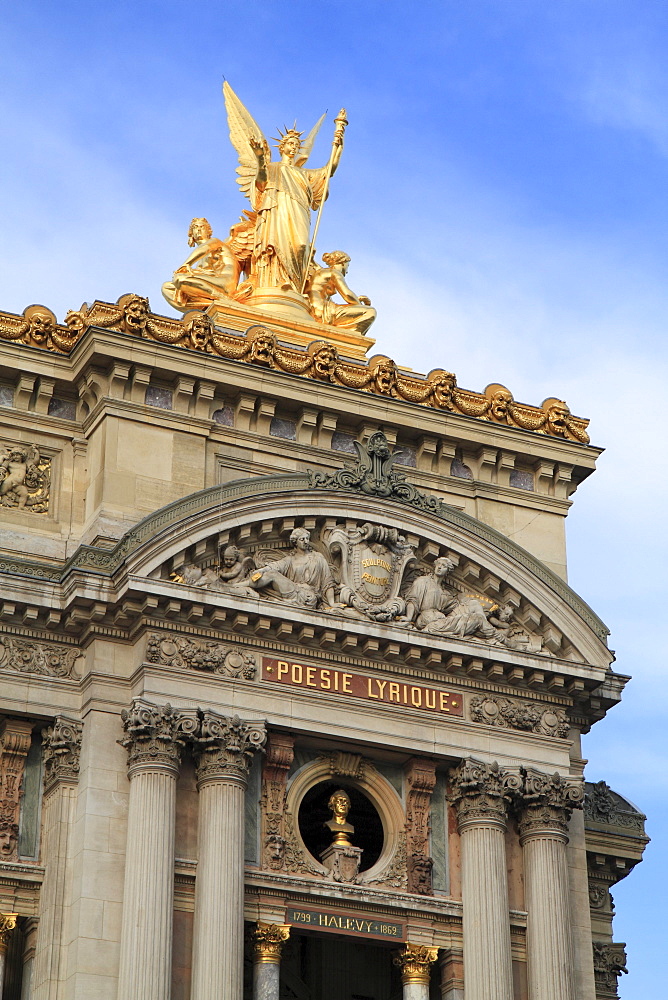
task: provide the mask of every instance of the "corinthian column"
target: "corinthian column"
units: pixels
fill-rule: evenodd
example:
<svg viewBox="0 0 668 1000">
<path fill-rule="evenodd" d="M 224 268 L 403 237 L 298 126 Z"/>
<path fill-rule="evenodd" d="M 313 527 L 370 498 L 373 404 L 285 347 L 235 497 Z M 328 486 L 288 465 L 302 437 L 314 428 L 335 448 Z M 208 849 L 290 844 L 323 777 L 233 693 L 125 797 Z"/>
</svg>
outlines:
<svg viewBox="0 0 668 1000">
<path fill-rule="evenodd" d="M 243 722 L 237 716 L 230 718 L 208 711 L 202 714 L 201 725 L 195 741 L 199 798 L 198 866 L 196 879 L 191 1000 L 242 1000 L 243 982 L 244 831 L 245 792 L 250 764 L 254 753 L 264 745 L 266 734 L 263 724 Z"/>
<path fill-rule="evenodd" d="M 282 947 L 284 942 L 288 940 L 290 933 L 290 926 L 270 924 L 258 922 L 253 932 L 254 956 L 253 987 L 253 1000 L 279 1000 L 280 980 L 280 966 Z"/>
<path fill-rule="evenodd" d="M 512 1000 L 513 994 L 507 872 L 505 848 L 506 812 L 506 793 L 514 777 L 504 773 L 496 763 L 488 764 L 469 758 L 450 774 L 450 799 L 456 810 L 461 842 L 464 982 L 466 1000 Z"/>
<path fill-rule="evenodd" d="M 45 874 L 39 901 L 39 917 L 31 995 L 34 1000 L 55 1000 L 61 990 L 61 984 L 65 977 L 64 954 L 68 939 L 66 920 L 69 905 L 70 883 L 70 839 L 74 823 L 83 724 L 78 721 L 64 716 L 57 716 L 52 726 L 42 731 L 42 750 L 44 766 L 44 793 L 42 813 L 42 854 L 45 860 Z"/>
<path fill-rule="evenodd" d="M 523 847 L 526 909 L 527 913 L 527 944 L 529 1000 L 575 1000 L 572 938 L 566 846 L 568 842 L 568 823 L 572 810 L 582 806 L 584 795 L 583 782 L 568 781 L 557 774 L 550 776 L 534 770 L 522 771 L 522 785 L 518 801 L 520 806 L 520 841 Z"/>
<path fill-rule="evenodd" d="M 430 966 L 435 962 L 438 955 L 438 949 L 410 943 L 406 943 L 403 949 L 394 955 L 394 964 L 400 968 L 403 988 L 403 1000 L 429 1000 L 430 972 Z"/>
<path fill-rule="evenodd" d="M 171 992 L 175 814 L 175 792 L 182 745 L 197 724 L 194 715 L 174 711 L 168 704 L 162 708 L 135 698 L 130 710 L 121 712 L 126 735 L 120 742 L 128 751 L 128 774 L 130 782 L 126 861 L 118 996 L 124 1000 L 168 1000 Z"/>
</svg>

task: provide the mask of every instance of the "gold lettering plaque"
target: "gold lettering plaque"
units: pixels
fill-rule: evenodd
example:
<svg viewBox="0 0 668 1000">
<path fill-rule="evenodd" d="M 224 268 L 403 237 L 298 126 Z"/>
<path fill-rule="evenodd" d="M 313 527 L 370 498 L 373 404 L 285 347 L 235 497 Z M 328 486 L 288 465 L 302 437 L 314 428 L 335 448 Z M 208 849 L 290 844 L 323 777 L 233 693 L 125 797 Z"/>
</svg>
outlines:
<svg viewBox="0 0 668 1000">
<path fill-rule="evenodd" d="M 296 928 L 321 932 L 329 932 L 341 934 L 401 941 L 405 940 L 405 925 L 376 918 L 325 910 L 310 910 L 288 907 L 286 914 L 286 923 L 292 924 Z"/>
<path fill-rule="evenodd" d="M 448 716 L 463 716 L 463 697 L 447 689 L 423 686 L 375 676 L 368 676 L 333 668 L 310 665 L 263 656 L 263 680 L 296 687 L 418 709 Z"/>
</svg>

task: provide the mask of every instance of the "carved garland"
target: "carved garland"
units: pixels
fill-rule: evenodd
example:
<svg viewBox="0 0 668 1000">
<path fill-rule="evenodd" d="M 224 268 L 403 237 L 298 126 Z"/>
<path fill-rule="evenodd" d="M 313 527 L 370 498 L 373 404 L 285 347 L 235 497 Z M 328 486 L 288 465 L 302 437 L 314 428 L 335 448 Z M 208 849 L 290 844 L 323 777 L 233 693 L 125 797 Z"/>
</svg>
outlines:
<svg viewBox="0 0 668 1000">
<path fill-rule="evenodd" d="M 152 633 L 148 636 L 146 658 L 147 662 L 214 673 L 231 678 L 255 679 L 257 671 L 257 660 L 254 654 L 213 641 L 182 636 L 176 633 Z"/>
<path fill-rule="evenodd" d="M 472 721 L 497 727 L 515 729 L 565 739 L 571 729 L 565 710 L 559 708 L 487 695 L 473 697 L 470 704 L 470 715 Z"/>
<path fill-rule="evenodd" d="M 317 340 L 304 352 L 278 344 L 276 336 L 264 327 L 252 326 L 243 338 L 217 329 L 205 313 L 191 313 L 179 320 L 151 313 L 147 298 L 133 294 L 120 296 L 116 305 L 97 301 L 90 307 L 68 312 L 64 325 L 58 324 L 53 313 L 44 306 L 29 306 L 21 316 L 7 313 L 0 314 L 0 338 L 66 355 L 90 327 L 110 328 L 129 335 L 258 365 L 332 384 L 364 391 L 412 403 L 587 444 L 590 440 L 586 430 L 589 420 L 573 416 L 565 402 L 554 398 L 547 399 L 540 408 L 516 402 L 508 389 L 500 385 L 490 385 L 483 394 L 457 387 L 455 375 L 443 369 L 433 369 L 425 380 L 403 373 L 390 358 L 380 355 L 373 357 L 366 365 L 339 358 L 336 346 Z"/>
<path fill-rule="evenodd" d="M 31 673 L 62 678 L 76 678 L 76 663 L 81 655 L 79 648 L 50 642 L 41 642 L 13 637 L 7 634 L 0 634 L 0 670 L 8 670 L 24 673 Z"/>
</svg>

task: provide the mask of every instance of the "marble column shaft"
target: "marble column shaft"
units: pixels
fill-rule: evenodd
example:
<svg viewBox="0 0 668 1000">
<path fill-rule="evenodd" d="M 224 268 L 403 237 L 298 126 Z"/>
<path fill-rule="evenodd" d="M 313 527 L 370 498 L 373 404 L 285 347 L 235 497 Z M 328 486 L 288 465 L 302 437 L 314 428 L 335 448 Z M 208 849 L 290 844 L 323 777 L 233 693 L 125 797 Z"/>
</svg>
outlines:
<svg viewBox="0 0 668 1000">
<path fill-rule="evenodd" d="M 505 841 L 506 817 L 505 789 L 506 775 L 498 766 L 469 759 L 451 773 L 451 798 L 456 808 L 461 839 L 462 875 L 464 985 L 467 1000 L 513 1000 L 510 928 Z"/>
<path fill-rule="evenodd" d="M 244 852 L 245 792 L 250 761 L 255 751 L 263 746 L 266 736 L 263 726 L 243 722 L 236 717 L 230 719 L 212 712 L 204 712 L 195 746 L 198 757 L 197 773 L 199 794 L 198 861 L 195 891 L 195 900 L 191 1000 L 242 1000 L 243 988 L 244 921 Z"/>
<path fill-rule="evenodd" d="M 290 937 L 290 926 L 259 922 L 254 930 L 253 1000 L 280 1000 L 280 962 L 283 943 Z"/>
<path fill-rule="evenodd" d="M 127 735 L 123 742 L 130 752 L 128 772 L 130 780 L 126 862 L 118 995 L 123 1000 L 169 1000 L 171 992 L 172 966 L 174 858 L 176 784 L 180 756 L 179 715 L 168 706 L 160 708 L 136 700 L 130 712 L 122 714 Z"/>
<path fill-rule="evenodd" d="M 438 957 L 438 949 L 431 947 L 407 942 L 402 949 L 394 955 L 393 960 L 395 965 L 401 969 L 402 989 L 402 1000 L 429 1000 L 430 986 L 430 971 L 431 967 Z"/>
</svg>

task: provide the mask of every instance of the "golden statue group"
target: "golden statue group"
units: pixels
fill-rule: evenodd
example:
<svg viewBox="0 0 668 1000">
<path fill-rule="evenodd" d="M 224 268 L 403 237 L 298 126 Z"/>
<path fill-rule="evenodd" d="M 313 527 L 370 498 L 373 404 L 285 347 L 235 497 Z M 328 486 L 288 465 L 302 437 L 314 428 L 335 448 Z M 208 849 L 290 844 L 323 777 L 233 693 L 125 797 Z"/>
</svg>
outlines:
<svg viewBox="0 0 668 1000">
<path fill-rule="evenodd" d="M 236 304 L 287 319 L 313 321 L 365 334 L 377 315 L 368 298 L 354 294 L 345 279 L 350 257 L 341 250 L 322 254 L 323 266 L 315 262 L 315 241 L 323 204 L 327 197 L 330 180 L 339 165 L 347 119 L 343 109 L 335 120 L 335 130 L 329 162 L 320 169 L 305 169 L 324 114 L 305 140 L 296 128 L 284 130 L 276 144 L 281 158 L 273 163 L 270 147 L 259 127 L 227 82 L 223 86 L 231 141 L 239 156 L 238 183 L 252 206 L 231 229 L 226 241 L 215 237 L 206 218 L 193 218 L 187 240 L 193 251 L 162 290 L 169 304 L 182 312 Z M 311 236 L 312 212 L 317 212 L 314 230 Z M 332 301 L 337 294 L 344 302 Z"/>
</svg>

